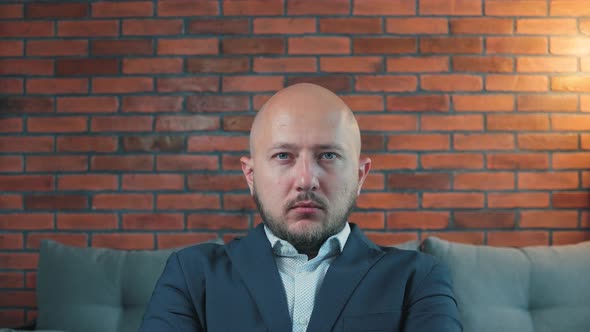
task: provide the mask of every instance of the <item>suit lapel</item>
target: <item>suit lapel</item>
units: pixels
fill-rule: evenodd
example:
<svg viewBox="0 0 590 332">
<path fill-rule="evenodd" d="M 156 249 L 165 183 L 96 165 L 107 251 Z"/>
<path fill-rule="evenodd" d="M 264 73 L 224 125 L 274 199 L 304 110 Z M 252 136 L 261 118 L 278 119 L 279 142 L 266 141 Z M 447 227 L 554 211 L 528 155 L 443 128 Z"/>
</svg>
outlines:
<svg viewBox="0 0 590 332">
<path fill-rule="evenodd" d="M 331 331 L 335 323 L 355 288 L 368 271 L 385 253 L 366 238 L 358 228 L 353 224 L 351 224 L 351 233 L 347 241 L 343 251 L 332 263 L 327 272 L 316 300 L 307 331 Z"/>
<path fill-rule="evenodd" d="M 256 304 L 263 319 L 269 331 L 292 331 L 292 325 L 289 313 L 284 289 L 272 252 L 270 244 L 264 232 L 262 223 L 257 228 L 253 229 L 246 237 L 238 241 L 233 241 L 226 246 L 226 251 L 231 260 L 233 265 L 241 276 L 253 299 Z"/>
</svg>

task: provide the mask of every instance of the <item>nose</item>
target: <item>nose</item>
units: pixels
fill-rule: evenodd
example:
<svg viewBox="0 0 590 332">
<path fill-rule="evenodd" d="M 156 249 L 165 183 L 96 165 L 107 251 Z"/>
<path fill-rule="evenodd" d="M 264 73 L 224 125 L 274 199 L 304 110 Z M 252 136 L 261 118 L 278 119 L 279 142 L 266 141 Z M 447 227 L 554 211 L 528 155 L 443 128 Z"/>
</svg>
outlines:
<svg viewBox="0 0 590 332">
<path fill-rule="evenodd" d="M 308 157 L 300 157 L 298 161 L 297 173 L 296 188 L 298 192 L 305 191 L 316 191 L 319 186 L 318 171 L 318 166 L 314 158 Z"/>
</svg>

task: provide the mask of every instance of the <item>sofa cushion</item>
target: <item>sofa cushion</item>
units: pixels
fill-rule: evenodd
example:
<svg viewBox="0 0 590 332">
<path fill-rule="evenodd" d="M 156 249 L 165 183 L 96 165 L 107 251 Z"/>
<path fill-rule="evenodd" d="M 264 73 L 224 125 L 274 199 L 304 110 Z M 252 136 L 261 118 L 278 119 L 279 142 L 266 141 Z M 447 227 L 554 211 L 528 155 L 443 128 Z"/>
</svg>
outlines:
<svg viewBox="0 0 590 332">
<path fill-rule="evenodd" d="M 423 242 L 423 251 L 437 257 L 450 268 L 451 274 L 465 332 L 501 331 L 506 332 L 534 332 L 556 331 L 581 332 L 590 330 L 590 287 L 588 287 L 588 277 L 590 273 L 590 241 L 574 245 L 514 248 L 481 246 L 453 243 L 430 236 Z"/>
<path fill-rule="evenodd" d="M 37 300 L 38 306 L 37 329 L 94 332 L 92 331 L 134 332 L 138 330 L 147 304 L 157 281 L 170 254 L 176 249 L 131 251 L 100 248 L 83 248 L 67 246 L 51 240 L 45 240 L 41 242 L 37 282 Z"/>
</svg>

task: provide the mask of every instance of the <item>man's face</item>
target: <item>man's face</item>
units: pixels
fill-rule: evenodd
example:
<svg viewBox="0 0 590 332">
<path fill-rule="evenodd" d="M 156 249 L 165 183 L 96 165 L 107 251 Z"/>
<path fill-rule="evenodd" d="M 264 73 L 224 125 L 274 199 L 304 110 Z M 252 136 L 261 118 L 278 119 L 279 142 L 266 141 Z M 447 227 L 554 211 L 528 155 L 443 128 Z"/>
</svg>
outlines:
<svg viewBox="0 0 590 332">
<path fill-rule="evenodd" d="M 359 167 L 359 153 L 349 121 L 339 112 L 304 112 L 296 110 L 278 113 L 263 125 L 253 144 L 254 154 L 251 159 L 253 172 L 251 190 L 263 220 L 275 235 L 290 242 L 301 252 L 315 252 L 327 238 L 341 230 L 346 222 L 369 167 Z"/>
</svg>

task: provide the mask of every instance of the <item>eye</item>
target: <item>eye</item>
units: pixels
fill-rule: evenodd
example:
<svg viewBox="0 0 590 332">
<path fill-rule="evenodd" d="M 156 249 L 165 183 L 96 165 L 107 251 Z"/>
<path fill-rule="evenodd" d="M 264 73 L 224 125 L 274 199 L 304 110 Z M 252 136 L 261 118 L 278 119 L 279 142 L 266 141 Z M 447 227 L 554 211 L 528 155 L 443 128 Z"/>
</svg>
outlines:
<svg viewBox="0 0 590 332">
<path fill-rule="evenodd" d="M 275 159 L 276 158 L 280 160 L 287 160 L 289 158 L 289 154 L 284 152 L 280 152 L 275 155 Z"/>
<path fill-rule="evenodd" d="M 328 160 L 332 160 L 337 158 L 339 156 L 335 153 L 331 152 L 325 152 L 320 155 L 322 159 Z"/>
</svg>

